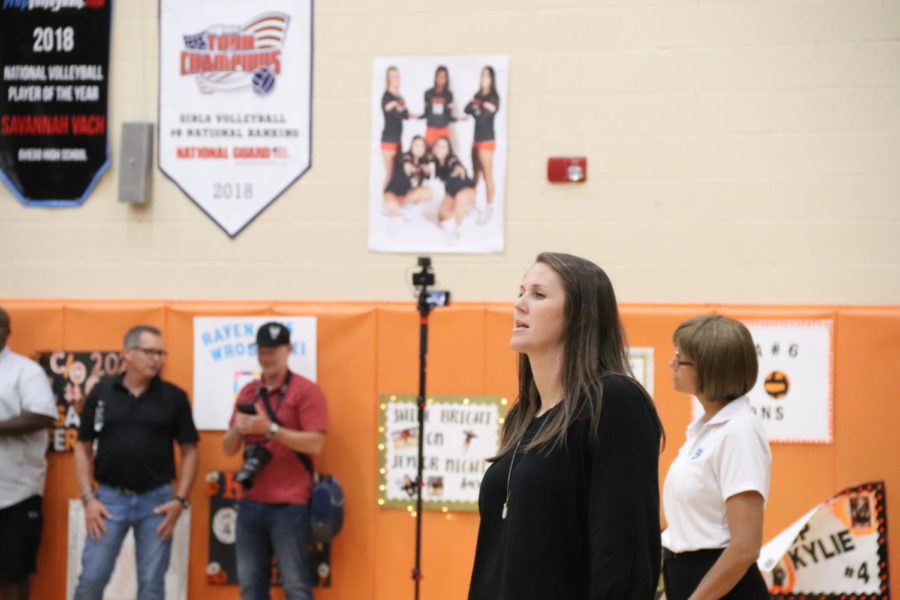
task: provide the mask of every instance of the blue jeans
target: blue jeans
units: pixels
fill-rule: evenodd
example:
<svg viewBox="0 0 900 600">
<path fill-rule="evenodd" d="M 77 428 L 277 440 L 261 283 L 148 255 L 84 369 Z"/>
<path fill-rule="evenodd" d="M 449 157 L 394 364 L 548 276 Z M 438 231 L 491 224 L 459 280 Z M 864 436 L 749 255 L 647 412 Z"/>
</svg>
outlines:
<svg viewBox="0 0 900 600">
<path fill-rule="evenodd" d="M 167 484 L 144 493 L 131 493 L 103 485 L 98 488 L 97 498 L 107 509 L 111 516 L 103 521 L 107 531 L 98 539 L 86 538 L 82 559 L 82 569 L 74 596 L 74 600 L 101 600 L 104 589 L 108 583 L 123 541 L 129 529 L 134 529 L 138 584 L 137 600 L 165 600 L 164 577 L 169 564 L 171 541 L 165 541 L 155 532 L 165 516 L 153 512 L 156 507 L 172 499 L 172 486 Z"/>
<path fill-rule="evenodd" d="M 308 555 L 308 542 L 310 522 L 308 506 L 293 504 L 269 504 L 243 499 L 239 501 L 236 528 L 236 547 L 237 571 L 242 600 L 269 600 L 269 588 L 272 572 L 271 567 L 273 551 L 277 559 L 286 600 L 312 600 Z"/>
</svg>

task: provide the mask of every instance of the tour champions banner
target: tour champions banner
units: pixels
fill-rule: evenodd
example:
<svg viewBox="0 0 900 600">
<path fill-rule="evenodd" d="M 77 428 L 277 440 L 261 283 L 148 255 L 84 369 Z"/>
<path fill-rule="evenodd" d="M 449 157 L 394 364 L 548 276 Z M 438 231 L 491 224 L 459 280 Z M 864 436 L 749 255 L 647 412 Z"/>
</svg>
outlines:
<svg viewBox="0 0 900 600">
<path fill-rule="evenodd" d="M 311 167 L 312 0 L 161 0 L 160 49 L 159 168 L 229 236 L 235 236 Z"/>
<path fill-rule="evenodd" d="M 194 317 L 194 382 L 193 407 L 195 425 L 200 430 L 227 430 L 237 395 L 244 385 L 260 377 L 260 369 L 257 359 L 256 333 L 260 326 L 269 322 L 281 323 L 291 331 L 291 353 L 289 359 L 289 369 L 315 382 L 317 375 L 317 322 L 315 317 L 305 317 L 278 315 L 268 316 Z"/>
<path fill-rule="evenodd" d="M 55 397 L 59 417 L 50 430 L 48 451 L 53 452 L 66 452 L 72 450 L 77 439 L 80 417 L 86 398 L 103 376 L 118 374 L 122 368 L 119 351 L 93 351 L 77 352 L 55 351 L 38 353 L 37 360 L 48 376 Z"/>
<path fill-rule="evenodd" d="M 21 203 L 33 206 L 77 206 L 84 202 L 109 164 L 107 134 L 108 75 L 112 0 L 4 0 L 0 5 L 0 162 L 0 177 Z"/>
<path fill-rule="evenodd" d="M 770 593 L 775 600 L 847 600 L 851 598 L 871 600 L 888 600 L 890 596 L 887 539 L 887 517 L 884 482 L 871 482 L 843 490 L 826 502 L 814 508 L 763 547 L 758 563 L 768 584 Z"/>
<path fill-rule="evenodd" d="M 499 447 L 500 431 L 506 412 L 507 398 L 490 396 L 431 395 L 426 402 L 422 498 L 425 509 L 442 510 L 476 511 L 482 476 L 489 465 L 486 459 L 495 455 Z M 385 394 L 379 398 L 379 506 L 412 509 L 415 503 L 419 437 L 417 395 Z"/>
<path fill-rule="evenodd" d="M 762 421 L 771 442 L 829 444 L 832 440 L 832 412 L 833 322 L 829 320 L 787 320 L 783 321 L 744 321 L 753 338 L 759 362 L 759 370 L 756 383 L 748 395 L 754 411 Z M 702 416 L 702 406 L 694 399 L 694 418 Z"/>
</svg>

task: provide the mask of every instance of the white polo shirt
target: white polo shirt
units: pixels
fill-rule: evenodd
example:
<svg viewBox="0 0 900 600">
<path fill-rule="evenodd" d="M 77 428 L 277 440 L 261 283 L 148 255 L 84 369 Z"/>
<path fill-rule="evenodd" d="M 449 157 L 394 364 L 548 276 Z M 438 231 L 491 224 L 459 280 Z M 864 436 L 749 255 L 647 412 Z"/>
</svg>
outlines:
<svg viewBox="0 0 900 600">
<path fill-rule="evenodd" d="M 703 416 L 687 427 L 687 439 L 669 469 L 663 488 L 664 512 L 668 527 L 662 534 L 662 546 L 675 553 L 705 549 L 725 548 L 731 540 L 724 501 L 740 492 L 757 491 L 766 501 L 770 480 L 771 452 L 762 423 L 753 412 L 747 397 L 742 397 L 727 404 L 707 422 Z"/>
<path fill-rule="evenodd" d="M 0 435 L 0 509 L 8 507 L 35 495 L 43 495 L 47 468 L 46 454 L 48 447 L 48 430 L 41 429 L 27 434 L 11 435 Z M 56 419 L 58 415 L 56 404 L 47 376 L 37 363 L 4 347 L 0 352 L 0 420 L 6 420 L 28 412 L 49 416 Z"/>
</svg>

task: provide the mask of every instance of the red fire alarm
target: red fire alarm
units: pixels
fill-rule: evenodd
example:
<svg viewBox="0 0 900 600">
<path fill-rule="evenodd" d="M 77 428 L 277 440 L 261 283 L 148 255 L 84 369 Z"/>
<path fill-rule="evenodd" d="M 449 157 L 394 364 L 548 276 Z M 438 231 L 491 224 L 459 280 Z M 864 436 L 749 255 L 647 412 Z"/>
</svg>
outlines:
<svg viewBox="0 0 900 600">
<path fill-rule="evenodd" d="M 547 165 L 547 175 L 548 181 L 555 183 L 578 183 L 586 181 L 587 174 L 586 165 L 587 161 L 586 157 L 549 157 Z"/>
</svg>

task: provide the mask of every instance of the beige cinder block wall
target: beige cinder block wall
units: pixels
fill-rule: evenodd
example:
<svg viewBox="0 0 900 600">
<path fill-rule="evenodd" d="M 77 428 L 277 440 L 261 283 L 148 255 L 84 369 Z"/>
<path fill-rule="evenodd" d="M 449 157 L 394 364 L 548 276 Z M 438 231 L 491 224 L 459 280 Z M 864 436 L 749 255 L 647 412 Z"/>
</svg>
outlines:
<svg viewBox="0 0 900 600">
<path fill-rule="evenodd" d="M 158 5 L 156 0 L 125 0 L 115 3 L 110 118 L 112 165 L 83 208 L 39 209 L 22 207 L 5 187 L 0 192 L 0 297 L 408 299 L 407 271 L 415 256 L 370 253 L 366 247 L 370 71 L 372 56 L 415 54 L 507 54 L 511 56 L 507 246 L 504 254 L 435 256 L 440 283 L 462 300 L 500 300 L 512 297 L 521 274 L 539 250 L 556 249 L 589 256 L 608 269 L 624 302 L 900 303 L 900 3 L 895 0 L 756 1 L 652 0 L 457 0 L 449 3 L 402 0 L 320 0 L 316 2 L 313 169 L 234 241 L 229 239 L 157 170 L 151 206 L 137 209 L 117 204 L 119 135 L 122 121 L 157 120 Z M 553 186 L 544 180 L 548 155 L 587 155 L 590 179 L 584 186 Z"/>
</svg>

